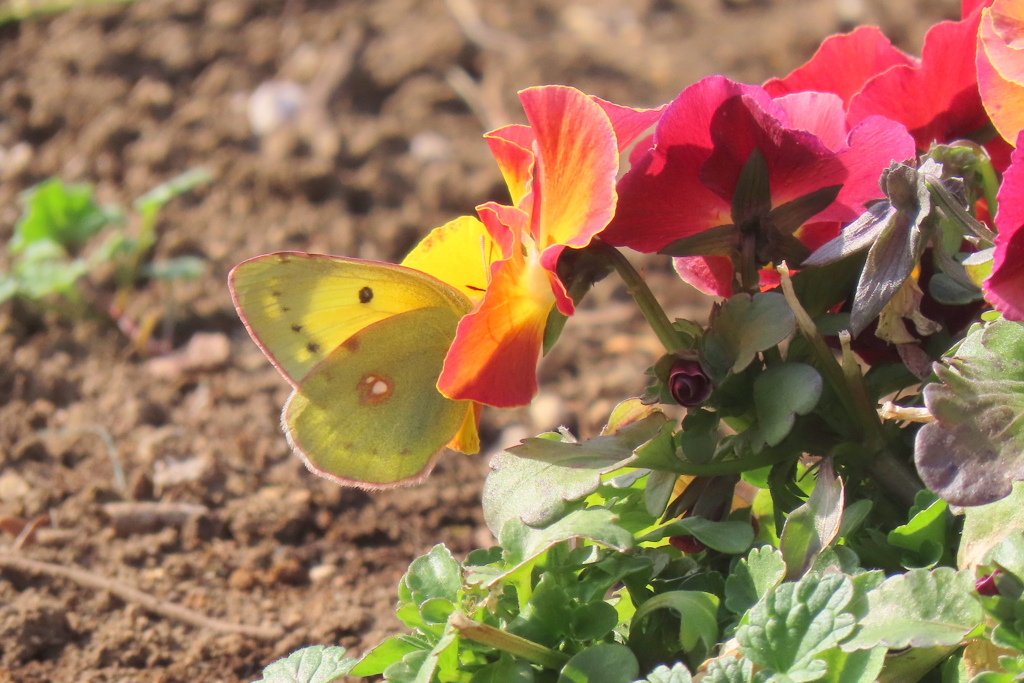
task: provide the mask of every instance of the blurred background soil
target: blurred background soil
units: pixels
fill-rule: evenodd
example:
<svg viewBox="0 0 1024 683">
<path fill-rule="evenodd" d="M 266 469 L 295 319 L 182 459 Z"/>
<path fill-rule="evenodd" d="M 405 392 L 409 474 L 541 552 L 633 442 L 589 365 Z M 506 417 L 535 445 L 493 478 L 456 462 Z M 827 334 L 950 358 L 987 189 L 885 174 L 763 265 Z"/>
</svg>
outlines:
<svg viewBox="0 0 1024 683">
<path fill-rule="evenodd" d="M 96 184 L 100 200 L 123 204 L 182 171 L 204 166 L 215 180 L 172 202 L 161 216 L 156 256 L 198 255 L 208 264 L 204 279 L 174 285 L 152 282 L 133 293 L 123 321 L 163 312 L 173 324 L 171 355 L 143 355 L 110 320 L 67 321 L 0 307 L 0 552 L 81 569 L 231 623 L 282 627 L 285 637 L 268 640 L 202 629 L 153 614 L 108 592 L 24 568 L 0 570 L 0 681 L 70 683 L 129 681 L 251 681 L 265 664 L 305 644 L 341 644 L 360 654 L 400 627 L 393 615 L 397 582 L 411 559 L 442 541 L 458 555 L 493 542 L 481 519 L 479 498 L 489 452 L 562 423 L 584 438 L 597 432 L 617 400 L 640 393 L 659 348 L 614 277 L 600 284 L 540 369 L 542 393 L 531 409 L 484 412 L 485 454 L 446 454 L 425 486 L 380 493 L 341 489 L 309 474 L 284 443 L 278 415 L 289 389 L 245 334 L 233 310 L 224 280 L 232 265 L 250 256 L 285 249 L 398 261 L 425 232 L 489 200 L 508 201 L 500 176 L 480 135 L 487 129 L 523 119 L 514 92 L 531 84 L 560 83 L 633 107 L 659 105 L 701 77 L 718 72 L 753 84 L 787 72 L 809 57 L 824 36 L 863 23 L 879 24 L 898 46 L 917 54 L 926 28 L 937 19 L 959 17 L 954 0 L 477 0 L 140 0 L 134 3 L 72 10 L 0 26 L 0 240 L 7 242 L 20 211 L 18 193 L 49 176 Z M 671 314 L 706 321 L 707 303 L 687 293 L 662 260 L 641 260 Z M 29 544 L 13 550 L 18 521 L 50 516 Z"/>
</svg>

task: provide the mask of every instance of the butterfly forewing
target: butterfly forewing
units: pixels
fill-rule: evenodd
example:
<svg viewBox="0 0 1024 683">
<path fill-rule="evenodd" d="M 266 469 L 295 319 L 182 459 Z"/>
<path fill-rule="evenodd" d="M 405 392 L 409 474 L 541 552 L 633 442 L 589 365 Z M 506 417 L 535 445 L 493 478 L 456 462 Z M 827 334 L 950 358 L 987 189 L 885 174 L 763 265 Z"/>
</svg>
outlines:
<svg viewBox="0 0 1024 683">
<path fill-rule="evenodd" d="M 228 278 L 233 300 L 251 336 L 294 386 L 298 386 L 313 369 L 359 330 L 398 314 L 427 307 L 446 308 L 460 316 L 469 310 L 470 303 L 462 294 L 436 279 L 412 269 L 396 265 L 296 252 L 283 252 L 251 258 L 235 267 Z"/>
</svg>

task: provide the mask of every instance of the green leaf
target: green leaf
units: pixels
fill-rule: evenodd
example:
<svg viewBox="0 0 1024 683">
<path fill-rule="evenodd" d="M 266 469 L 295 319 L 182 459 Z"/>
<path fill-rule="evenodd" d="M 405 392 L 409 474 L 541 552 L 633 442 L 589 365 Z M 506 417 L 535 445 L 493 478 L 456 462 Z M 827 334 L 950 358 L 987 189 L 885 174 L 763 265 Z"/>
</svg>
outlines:
<svg viewBox="0 0 1024 683">
<path fill-rule="evenodd" d="M 855 593 L 850 578 L 839 574 L 819 574 L 809 573 L 797 582 L 780 584 L 770 591 L 749 613 L 737 632 L 742 654 L 748 657 L 756 664 L 779 674 L 784 674 L 794 681 L 811 681 L 825 675 L 825 664 L 815 658 L 818 654 L 834 647 L 846 638 L 854 628 L 855 618 L 844 610 Z"/>
<path fill-rule="evenodd" d="M 853 638 L 842 645 L 845 651 L 873 648 L 880 644 L 894 650 L 908 647 L 925 648 L 954 645 L 981 623 L 983 616 L 982 606 L 974 593 L 974 580 L 970 573 L 946 567 L 940 567 L 932 570 L 916 569 L 889 578 L 876 589 L 867 594 L 868 610 L 860 622 L 860 628 Z"/>
<path fill-rule="evenodd" d="M 143 265 L 142 272 L 146 277 L 169 280 L 173 279 L 192 280 L 200 278 L 206 270 L 206 261 L 198 256 L 185 255 L 180 257 L 156 261 Z"/>
<path fill-rule="evenodd" d="M 927 496 L 924 509 L 919 509 L 907 524 L 898 527 L 889 533 L 887 539 L 891 545 L 911 551 L 919 567 L 932 567 L 941 559 L 946 550 L 946 528 L 951 515 L 946 502 L 936 498 L 930 491 L 921 491 L 917 497 Z M 931 498 L 931 502 L 927 505 L 927 498 Z"/>
<path fill-rule="evenodd" d="M 531 438 L 492 459 L 492 470 L 485 484 L 483 498 L 484 519 L 492 532 L 497 536 L 507 519 L 515 517 L 532 526 L 540 526 L 560 517 L 570 508 L 569 503 L 583 498 L 596 491 L 601 482 L 601 474 L 617 468 L 621 462 L 631 457 L 635 449 L 654 438 L 668 422 L 664 413 L 657 412 L 624 426 L 614 434 L 595 437 L 583 442 L 558 441 L 551 438 Z"/>
<path fill-rule="evenodd" d="M 740 561 L 726 579 L 725 586 L 725 607 L 735 614 L 742 615 L 753 606 L 770 590 L 781 582 L 786 572 L 786 565 L 781 552 L 770 546 L 752 549 L 747 557 Z"/>
<path fill-rule="evenodd" d="M 751 297 L 746 294 L 734 295 L 713 313 L 710 329 L 702 340 L 702 364 L 706 364 L 717 385 L 728 372 L 739 373 L 748 366 L 756 354 L 780 343 L 795 330 L 795 318 L 783 295 L 775 292 L 762 292 Z"/>
<path fill-rule="evenodd" d="M 458 658 L 458 636 L 453 627 L 449 625 L 444 634 L 429 652 L 422 650 L 410 654 L 404 657 L 402 661 L 387 668 L 384 673 L 384 680 L 400 683 L 432 683 L 436 675 L 443 671 L 457 676 Z M 454 680 L 449 676 L 445 676 L 445 680 Z"/>
<path fill-rule="evenodd" d="M 469 683 L 534 683 L 535 677 L 533 668 L 527 661 L 503 655 L 500 660 L 482 668 L 473 675 Z"/>
<path fill-rule="evenodd" d="M 754 541 L 754 533 L 751 524 L 745 521 L 732 521 L 716 522 L 701 517 L 689 516 L 660 527 L 638 539 L 638 542 L 655 542 L 667 537 L 680 536 L 692 536 L 714 550 L 729 554 L 740 554 L 746 552 Z"/>
<path fill-rule="evenodd" d="M 256 683 L 330 683 L 348 674 L 357 662 L 356 658 L 344 657 L 346 651 L 344 647 L 318 645 L 301 649 L 284 658 L 269 665 L 263 669 L 263 677 Z"/>
<path fill-rule="evenodd" d="M 636 629 L 646 616 L 657 609 L 671 609 L 681 616 L 680 633 L 680 645 L 684 651 L 692 651 L 701 640 L 709 651 L 717 642 L 719 632 L 717 618 L 719 600 L 717 596 L 699 591 L 670 591 L 652 597 L 639 606 L 633 618 L 630 628 L 631 632 Z"/>
<path fill-rule="evenodd" d="M 713 458 L 718 442 L 719 413 L 698 408 L 689 410 L 681 424 L 682 428 L 677 437 L 686 460 L 699 464 L 709 463 Z"/>
<path fill-rule="evenodd" d="M 678 662 L 673 665 L 671 669 L 664 665 L 660 665 L 651 671 L 646 678 L 634 683 L 692 683 L 692 677 L 690 671 L 684 664 Z"/>
<path fill-rule="evenodd" d="M 886 648 L 881 646 L 875 648 L 847 653 L 836 647 L 819 654 L 817 658 L 826 663 L 827 673 L 823 678 L 819 679 L 820 683 L 874 683 L 885 662 Z"/>
<path fill-rule="evenodd" d="M 822 377 L 812 366 L 801 363 L 783 363 L 768 367 L 754 382 L 754 398 L 759 428 L 766 443 L 770 446 L 778 445 L 789 433 L 792 428 L 796 415 L 806 415 L 816 407 L 822 392 Z"/>
<path fill-rule="evenodd" d="M 437 544 L 428 553 L 413 560 L 401 581 L 402 585 L 410 592 L 412 602 L 419 606 L 431 598 L 442 598 L 451 602 L 456 602 L 462 585 L 460 566 L 447 548 L 442 544 Z"/>
<path fill-rule="evenodd" d="M 647 476 L 645 491 L 645 508 L 649 515 L 657 520 L 665 511 L 674 490 L 675 484 L 679 476 L 671 472 L 651 471 Z"/>
<path fill-rule="evenodd" d="M 510 519 L 504 525 L 499 536 L 500 543 L 506 550 L 506 563 L 510 568 L 488 583 L 493 586 L 497 581 L 557 543 L 575 538 L 584 538 L 598 544 L 624 552 L 634 546 L 633 535 L 615 524 L 617 517 L 609 510 L 597 508 L 575 510 L 563 518 L 542 529 L 535 529 L 524 524 L 517 518 Z"/>
<path fill-rule="evenodd" d="M 566 590 L 551 573 L 545 573 L 541 577 L 528 601 L 522 608 L 518 616 L 509 623 L 506 630 L 513 634 L 548 647 L 556 647 L 571 627 L 573 612 L 570 598 Z"/>
<path fill-rule="evenodd" d="M 65 185 L 60 179 L 52 178 L 26 191 L 22 196 L 25 212 L 16 224 L 8 248 L 11 253 L 17 254 L 22 252 L 32 243 L 41 239 L 53 240 L 71 252 L 75 252 L 83 246 L 89 238 L 98 233 L 102 228 L 118 219 L 118 213 L 101 208 L 93 201 L 93 188 L 87 184 Z"/>
<path fill-rule="evenodd" d="M 12 277 L 6 274 L 0 273 L 0 304 L 11 298 L 17 294 L 18 288 L 17 281 Z"/>
<path fill-rule="evenodd" d="M 379 675 L 392 664 L 400 663 L 405 656 L 413 652 L 424 649 L 417 644 L 412 642 L 405 636 L 399 635 L 390 637 L 366 653 L 351 670 L 350 673 L 353 677 Z"/>
<path fill-rule="evenodd" d="M 135 210 L 142 214 L 144 220 L 151 220 L 160 209 L 169 201 L 175 197 L 199 185 L 212 180 L 213 176 L 208 170 L 199 168 L 189 170 L 148 191 L 136 199 L 134 203 Z"/>
<path fill-rule="evenodd" d="M 806 502 L 791 512 L 786 520 L 780 540 L 780 548 L 787 565 L 787 579 L 792 580 L 802 575 L 814 560 L 817 555 L 835 539 L 839 531 L 843 511 L 844 489 L 842 480 L 834 474 L 830 460 L 821 461 L 814 490 Z"/>
<path fill-rule="evenodd" d="M 630 683 L 639 675 L 639 665 L 631 650 L 623 645 L 615 643 L 601 643 L 586 649 L 573 656 L 560 672 L 557 683 Z"/>
<path fill-rule="evenodd" d="M 584 641 L 601 639 L 612 631 L 618 623 L 618 614 L 614 606 L 603 600 L 598 600 L 581 606 L 574 610 L 572 616 L 572 634 L 576 640 Z"/>
<path fill-rule="evenodd" d="M 753 679 L 753 662 L 746 658 L 736 658 L 727 656 L 712 660 L 708 668 L 707 674 L 702 683 L 751 683 Z"/>
<path fill-rule="evenodd" d="M 980 564 L 990 549 L 1011 533 L 1024 530 L 1024 482 L 1016 482 L 1010 495 L 996 502 L 981 506 L 966 508 L 964 516 L 964 520 L 957 560 L 957 566 L 962 569 L 973 568 Z"/>
<path fill-rule="evenodd" d="M 1024 479 L 1024 324 L 1003 320 L 976 327 L 963 341 L 952 356 L 934 367 L 940 382 L 926 385 L 924 390 L 925 404 L 937 421 L 925 425 L 918 431 L 915 444 L 915 462 L 925 485 L 945 500 L 955 505 L 974 506 L 993 502 L 1010 494 L 1013 482 Z"/>
</svg>

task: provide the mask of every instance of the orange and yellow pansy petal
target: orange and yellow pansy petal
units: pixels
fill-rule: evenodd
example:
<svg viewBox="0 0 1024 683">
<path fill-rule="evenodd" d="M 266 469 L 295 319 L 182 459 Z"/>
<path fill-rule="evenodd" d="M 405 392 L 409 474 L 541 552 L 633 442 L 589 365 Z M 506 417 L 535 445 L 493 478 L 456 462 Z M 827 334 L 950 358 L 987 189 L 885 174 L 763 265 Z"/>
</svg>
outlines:
<svg viewBox="0 0 1024 683">
<path fill-rule="evenodd" d="M 533 131 L 527 126 L 516 124 L 500 128 L 485 135 L 486 140 L 497 163 L 511 195 L 513 204 L 518 205 L 520 201 L 530 190 L 533 178 L 535 159 L 533 151 Z"/>
<path fill-rule="evenodd" d="M 403 260 L 402 265 L 429 274 L 459 290 L 474 303 L 481 298 L 489 280 L 489 266 L 493 260 L 500 258 L 497 254 L 498 248 L 482 222 L 473 216 L 463 216 L 431 231 Z"/>
<path fill-rule="evenodd" d="M 480 442 L 478 429 L 482 407 L 481 404 L 469 401 L 467 405 L 466 413 L 462 424 L 459 430 L 446 446 L 453 450 L 470 455 L 480 452 Z"/>
<path fill-rule="evenodd" d="M 654 109 L 636 109 L 612 103 L 597 97 L 590 97 L 600 106 L 608 117 L 615 132 L 617 147 L 620 152 L 624 150 L 641 134 L 653 126 L 660 118 L 662 113 L 668 105 L 666 104 Z"/>
<path fill-rule="evenodd" d="M 615 185 L 618 166 L 618 149 L 612 124 L 600 105 L 588 96 L 573 88 L 562 86 L 541 86 L 520 91 L 520 98 L 536 139 L 537 162 L 535 192 L 539 192 L 539 215 L 534 215 L 533 220 L 539 227 L 536 237 L 542 249 L 554 244 L 583 247 L 608 224 L 614 212 L 616 201 Z"/>
<path fill-rule="evenodd" d="M 978 36 L 977 69 L 978 85 L 984 107 L 996 129 L 1004 139 L 1012 144 L 1016 141 L 1018 133 L 1024 128 L 1024 50 L 1016 47 L 1020 42 L 1019 37 L 1024 31 L 1024 3 L 1018 2 L 997 2 L 991 7 L 984 10 Z"/>
<path fill-rule="evenodd" d="M 497 245 L 501 255 L 498 259 L 493 259 L 491 263 L 509 258 L 520 248 L 521 235 L 526 228 L 530 217 L 520 209 L 492 202 L 488 202 L 477 207 L 478 214 L 493 243 Z"/>
<path fill-rule="evenodd" d="M 503 262 L 497 270 L 485 296 L 476 309 L 461 319 L 453 343 L 448 352 L 437 386 L 442 394 L 456 400 L 470 400 L 497 407 L 527 406 L 537 392 L 536 366 L 539 359 L 547 318 L 555 302 L 547 272 L 539 264 L 518 256 Z"/>
</svg>

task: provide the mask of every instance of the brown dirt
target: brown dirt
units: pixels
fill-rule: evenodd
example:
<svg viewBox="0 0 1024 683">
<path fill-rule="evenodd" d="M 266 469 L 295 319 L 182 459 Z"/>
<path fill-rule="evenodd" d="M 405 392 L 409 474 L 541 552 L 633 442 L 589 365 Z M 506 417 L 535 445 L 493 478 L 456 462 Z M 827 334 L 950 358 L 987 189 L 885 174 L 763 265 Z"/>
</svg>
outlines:
<svg viewBox="0 0 1024 683">
<path fill-rule="evenodd" d="M 67 12 L 0 28 L 0 241 L 10 237 L 20 191 L 49 176 L 95 183 L 103 201 L 123 203 L 189 167 L 207 167 L 216 181 L 172 203 L 162 216 L 156 257 L 196 254 L 208 260 L 208 275 L 198 282 L 139 288 L 128 305 L 126 319 L 138 321 L 148 312 L 174 311 L 174 345 L 184 347 L 197 332 L 222 333 L 230 340 L 230 356 L 215 368 L 189 369 L 142 357 L 112 324 L 0 311 L 0 518 L 51 518 L 23 556 L 84 569 L 218 618 L 239 623 L 281 625 L 288 634 L 276 643 L 200 630 L 71 582 L 24 571 L 0 570 L 0 682 L 249 681 L 269 662 L 306 643 L 342 644 L 359 653 L 399 627 L 392 614 L 396 583 L 411 559 L 441 541 L 459 555 L 490 542 L 478 505 L 487 458 L 447 455 L 424 487 L 379 493 L 340 489 L 307 473 L 290 453 L 277 424 L 287 386 L 247 338 L 230 305 L 224 279 L 231 265 L 252 255 L 285 248 L 397 261 L 425 231 L 490 199 L 503 199 L 501 179 L 480 136 L 486 126 L 519 119 L 514 90 L 536 83 L 566 83 L 620 103 L 656 106 L 699 77 L 718 72 L 753 83 L 785 72 L 809 56 L 823 36 L 857 22 L 878 23 L 905 49 L 916 51 L 931 20 L 957 16 L 956 2 L 866 0 L 516 0 L 479 3 L 483 24 L 452 18 L 465 1 L 142 0 L 136 4 Z M 558 349 L 541 365 L 542 397 L 532 409 L 484 413 L 486 450 L 564 422 L 586 437 L 597 429 L 616 400 L 638 393 L 657 346 L 614 283 L 604 283 L 592 299 L 605 305 L 573 318 Z M 246 111 L 248 96 L 262 81 L 290 78 L 316 92 L 314 107 L 297 120 L 261 140 L 252 133 Z M 206 517 L 134 530 L 115 527 L 103 506 L 133 500 L 200 504 L 210 509 Z M 673 309 L 703 315 L 657 263 L 651 275 Z M 118 484 L 113 462 L 124 468 L 126 487 Z"/>
</svg>

